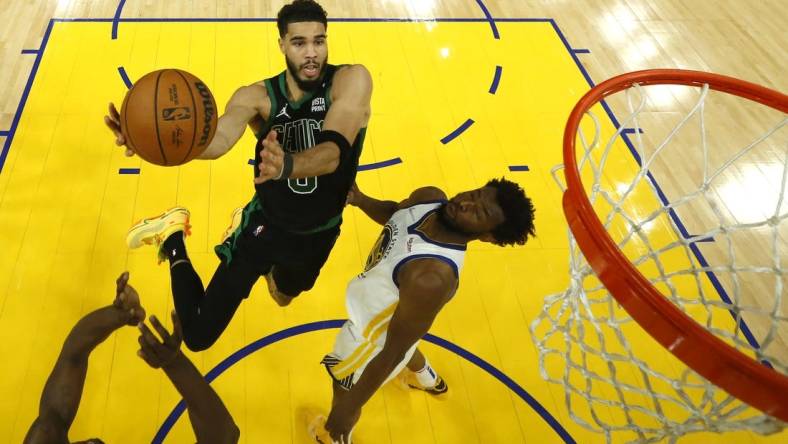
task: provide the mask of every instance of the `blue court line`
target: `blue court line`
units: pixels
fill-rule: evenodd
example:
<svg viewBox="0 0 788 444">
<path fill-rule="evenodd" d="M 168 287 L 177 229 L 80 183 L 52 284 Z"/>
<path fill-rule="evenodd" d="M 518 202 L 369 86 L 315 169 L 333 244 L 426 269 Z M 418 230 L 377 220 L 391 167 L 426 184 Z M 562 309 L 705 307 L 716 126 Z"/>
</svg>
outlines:
<svg viewBox="0 0 788 444">
<path fill-rule="evenodd" d="M 715 242 L 715 241 L 714 237 L 705 237 L 707 238 L 703 238 L 693 241 L 695 243 L 704 243 Z M 688 235 L 690 236 L 685 239 L 688 239 L 692 237 L 694 237 L 697 235 Z"/>
<path fill-rule="evenodd" d="M 493 33 L 494 39 L 500 39 L 500 35 L 496 25 L 495 20 L 491 15 L 485 4 L 484 4 L 482 0 L 476 0 L 477 3 L 482 10 L 486 18 L 489 23 Z"/>
<path fill-rule="evenodd" d="M 117 39 L 117 32 L 118 26 L 120 19 L 121 13 L 124 6 L 126 0 L 120 0 L 120 1 L 116 10 L 115 15 L 112 21 L 112 26 L 111 39 L 113 40 Z"/>
<path fill-rule="evenodd" d="M 448 135 L 441 139 L 441 144 L 447 144 L 454 139 L 460 135 L 470 127 L 475 122 L 469 118 L 463 124 Z"/>
<path fill-rule="evenodd" d="M 6 133 L 7 137 L 0 152 L 0 171 L 1 173 L 15 134 L 16 129 L 31 89 L 32 84 L 45 51 L 53 27 L 55 22 L 70 23 L 115 23 L 132 22 L 139 23 L 162 22 L 275 22 L 275 18 L 141 18 L 120 18 L 119 8 L 116 12 L 117 18 L 54 18 L 50 19 L 32 69 L 28 76 L 28 81 L 19 102 L 11 127 Z M 488 18 L 436 18 L 432 19 L 412 18 L 387 19 L 373 18 L 335 18 L 328 21 L 333 22 L 452 22 L 471 23 L 488 22 Z M 553 19 L 545 18 L 495 18 L 492 27 L 495 22 L 530 23 L 551 23 L 557 29 Z M 124 82 L 128 87 L 131 82 L 124 78 Z M 562 34 L 557 30 L 562 38 Z"/>
<path fill-rule="evenodd" d="M 423 339 L 456 354 L 472 363 L 500 381 L 527 403 L 562 439 L 565 443 L 574 444 L 574 440 L 553 416 L 535 399 L 519 385 L 504 373 L 474 354 L 446 340 L 427 333 Z M 205 380 L 210 383 L 232 366 L 249 355 L 269 345 L 294 336 L 316 331 L 341 328 L 346 320 L 327 320 L 304 324 L 288 328 L 264 337 L 245 346 L 223 360 L 205 375 Z M 161 444 L 185 410 L 185 402 L 181 399 L 166 418 L 152 440 L 152 444 Z"/>
<path fill-rule="evenodd" d="M 523 23 L 527 22 L 534 23 L 549 23 L 554 19 L 546 18 L 493 18 L 488 18 L 328 18 L 328 22 L 364 23 L 369 22 L 390 22 L 394 23 L 411 22 L 415 23 L 434 22 L 482 23 L 489 22 L 493 19 L 493 24 L 502 22 L 513 23 Z M 187 17 L 159 18 L 154 17 L 150 18 L 52 18 L 56 22 L 100 22 L 111 23 L 115 22 L 119 23 L 130 22 L 144 23 L 151 22 L 276 22 L 276 18 L 269 18 L 265 17 L 255 18 L 236 17 L 226 18 L 191 18 Z"/>
<path fill-rule="evenodd" d="M 37 54 L 26 84 L 16 111 L 13 118 L 11 126 L 7 132 L 7 137 L 3 145 L 2 152 L 0 152 L 0 171 L 1 173 L 16 131 L 23 111 L 31 90 L 33 82 L 39 67 L 54 24 L 54 20 L 50 19 L 43 38 L 40 50 Z"/>
<path fill-rule="evenodd" d="M 10 131 L 6 130 L 4 131 L 0 131 L 0 137 L 4 137 L 9 135 L 10 133 Z"/>
<path fill-rule="evenodd" d="M 502 73 L 502 66 L 496 66 L 496 67 L 493 80 L 489 90 L 490 95 L 491 94 L 496 94 L 500 81 Z"/>
<path fill-rule="evenodd" d="M 514 172 L 525 171 L 530 171 L 529 167 L 526 165 L 512 165 L 508 167 L 510 169 L 508 170 Z"/>
<path fill-rule="evenodd" d="M 636 133 L 635 129 L 629 128 L 625 128 L 621 133 L 621 137 L 625 142 L 639 165 L 642 165 L 642 161 L 634 147 L 634 145 L 628 135 Z M 681 221 L 678 215 L 672 207 L 668 211 L 669 216 L 674 220 L 681 235 L 684 239 L 689 239 L 693 237 L 688 231 Z M 663 204 L 667 206 L 669 201 L 659 185 L 657 184 L 655 179 L 650 172 L 647 172 L 647 176 L 654 184 L 656 190 Z M 714 242 L 713 237 L 702 239 L 694 242 Z M 603 107 L 608 110 L 606 103 L 603 103 Z M 614 123 L 618 129 L 618 122 L 614 120 Z M 642 129 L 639 130 L 642 134 Z"/>
<path fill-rule="evenodd" d="M 122 175 L 127 174 L 140 174 L 140 168 L 120 168 L 118 173 Z"/>
<path fill-rule="evenodd" d="M 399 164 L 404 162 L 398 157 L 387 160 L 370 164 L 365 164 L 357 166 L 357 171 L 365 171 L 383 168 L 394 165 Z M 247 164 L 254 166 L 255 164 L 255 159 L 249 159 Z"/>
<path fill-rule="evenodd" d="M 41 51 L 38 49 L 23 49 L 21 52 L 21 54 L 37 54 Z"/>
<path fill-rule="evenodd" d="M 587 71 L 571 48 L 567 40 L 555 21 L 550 19 L 552 26 L 589 85 L 592 89 L 595 85 Z M 756 349 L 760 349 L 760 345 L 750 330 L 743 318 L 738 321 L 736 313 L 732 310 L 728 310 L 750 345 Z M 707 271 L 706 275 L 718 293 L 723 302 L 733 305 L 729 296 L 719 280 L 713 272 Z M 663 206 L 669 205 L 669 201 L 651 172 L 647 172 L 647 176 L 653 185 Z M 682 236 L 689 237 L 689 233 L 678 215 L 672 209 L 667 212 L 678 228 Z M 622 131 L 622 138 L 638 165 L 642 165 L 642 161 L 627 134 Z M 709 264 L 695 243 L 691 243 L 689 247 L 702 267 L 708 268 Z M 606 102 L 603 99 L 600 103 L 617 130 L 621 125 Z M 767 361 L 761 361 L 766 365 L 772 367 Z"/>
<path fill-rule="evenodd" d="M 497 19 L 492 17 L 482 0 L 476 0 L 487 19 L 467 18 L 419 19 L 410 19 L 406 18 L 396 19 L 356 18 L 344 18 L 328 19 L 332 22 L 418 22 L 422 21 L 429 22 L 482 22 L 486 21 L 490 24 L 495 39 L 501 39 L 495 23 Z M 121 19 L 120 15 L 126 0 L 120 0 L 115 16 L 112 20 L 112 39 L 117 39 L 117 27 L 120 22 L 175 22 L 179 21 L 200 22 L 273 22 L 275 18 L 227 18 L 223 19 L 209 18 L 177 18 L 171 19 L 159 18 Z M 458 136 L 474 123 L 472 119 L 468 119 L 462 126 L 441 140 L 442 144 L 446 144 Z M 499 84 L 502 72 L 502 66 L 497 66 L 489 93 L 495 94 Z M 128 78 L 123 67 L 119 67 L 118 71 L 127 87 L 131 88 L 132 84 Z M 506 22 L 518 21 L 541 22 L 547 22 L 551 19 L 507 19 Z M 106 21 L 109 19 L 63 19 L 71 21 Z"/>
<path fill-rule="evenodd" d="M 565 443 L 576 443 L 571 436 L 561 425 L 542 405 L 519 385 L 509 377 L 491 364 L 479 357 L 457 345 L 439 337 L 430 334 L 424 335 L 424 340 L 439 346 L 460 356 L 472 363 L 500 381 L 519 396 L 523 400 L 560 436 Z"/>
<path fill-rule="evenodd" d="M 379 169 L 403 163 L 403 161 L 398 157 L 375 163 L 359 165 L 357 168 L 357 171 L 367 171 L 372 170 Z"/>
<path fill-rule="evenodd" d="M 632 128 L 626 128 L 622 130 L 622 134 L 633 134 L 638 133 L 643 134 L 644 132 L 642 128 L 636 128 L 638 129 Z"/>
<path fill-rule="evenodd" d="M 552 19 L 542 18 L 529 18 L 499 19 L 493 18 L 482 0 L 475 0 L 484 13 L 485 18 L 362 18 L 329 18 L 327 22 L 345 22 L 349 23 L 378 22 L 489 22 L 495 39 L 500 39 L 500 35 L 496 25 L 496 21 L 507 22 L 547 22 Z M 120 17 L 126 0 L 120 0 L 114 18 L 65 18 L 53 19 L 59 21 L 86 22 L 112 22 L 112 28 L 111 39 L 117 39 L 117 31 L 119 23 L 126 22 L 276 22 L 276 18 L 124 18 Z"/>
<path fill-rule="evenodd" d="M 594 83 L 587 71 L 585 69 L 575 53 L 572 50 L 572 48 L 569 44 L 563 33 L 560 29 L 554 19 L 549 19 L 552 26 L 572 58 L 575 62 L 588 84 L 592 87 L 594 86 Z"/>
<path fill-rule="evenodd" d="M 575 54 L 587 54 L 591 52 L 589 49 L 572 49 L 571 51 Z"/>
<path fill-rule="evenodd" d="M 127 74 L 124 67 L 121 66 L 117 68 L 122 80 L 128 89 L 132 88 L 133 84 Z"/>
</svg>

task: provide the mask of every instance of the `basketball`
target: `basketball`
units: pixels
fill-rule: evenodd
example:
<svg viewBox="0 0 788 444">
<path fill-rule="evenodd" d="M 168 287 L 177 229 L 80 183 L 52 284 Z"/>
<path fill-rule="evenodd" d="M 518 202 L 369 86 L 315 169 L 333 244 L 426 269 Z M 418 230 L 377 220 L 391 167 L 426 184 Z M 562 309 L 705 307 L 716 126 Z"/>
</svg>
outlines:
<svg viewBox="0 0 788 444">
<path fill-rule="evenodd" d="M 199 79 L 186 71 L 175 69 L 165 69 L 148 73 L 136 82 L 126 95 L 121 108 L 121 130 L 129 148 L 146 161 L 157 165 L 174 166 L 183 164 L 200 155 L 210 143 L 215 133 L 217 124 L 217 114 L 215 101 L 208 87 Z"/>
</svg>

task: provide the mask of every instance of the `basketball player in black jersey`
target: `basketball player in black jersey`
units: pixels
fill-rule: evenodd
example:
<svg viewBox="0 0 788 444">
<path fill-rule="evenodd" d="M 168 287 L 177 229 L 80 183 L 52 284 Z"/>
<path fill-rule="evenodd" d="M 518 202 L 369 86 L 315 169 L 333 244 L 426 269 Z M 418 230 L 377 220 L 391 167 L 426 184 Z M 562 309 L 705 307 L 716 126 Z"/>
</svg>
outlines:
<svg viewBox="0 0 788 444">
<path fill-rule="evenodd" d="M 155 218 L 144 220 L 130 230 L 127 240 L 131 249 L 150 243 L 158 246 L 160 259 L 169 261 L 176 310 L 182 322 L 185 343 L 192 350 L 203 350 L 211 346 L 226 327 L 240 303 L 247 296 L 260 276 L 265 276 L 272 297 L 281 306 L 288 305 L 296 296 L 312 287 L 340 232 L 341 216 L 347 194 L 354 180 L 369 117 L 372 82 L 368 69 L 361 65 L 328 65 L 326 12 L 314 0 L 295 0 L 280 10 L 277 21 L 280 48 L 285 56 L 287 69 L 275 77 L 240 88 L 234 93 L 218 123 L 217 134 L 200 158 L 215 159 L 227 153 L 239 140 L 247 125 L 259 139 L 255 149 L 255 195 L 235 220 L 237 226 L 216 250 L 221 262 L 206 290 L 187 257 L 183 236 L 189 233 L 188 210 L 175 208 Z M 124 145 L 117 112 L 112 105 L 105 121 L 115 134 L 119 145 Z"/>
</svg>

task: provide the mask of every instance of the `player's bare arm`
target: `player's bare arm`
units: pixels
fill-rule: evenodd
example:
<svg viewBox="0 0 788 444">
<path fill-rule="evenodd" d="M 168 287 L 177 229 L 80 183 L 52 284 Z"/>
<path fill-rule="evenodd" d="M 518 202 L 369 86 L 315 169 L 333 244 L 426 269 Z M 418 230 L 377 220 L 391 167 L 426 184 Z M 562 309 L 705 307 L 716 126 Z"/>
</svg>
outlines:
<svg viewBox="0 0 788 444">
<path fill-rule="evenodd" d="M 390 218 L 397 210 L 398 203 L 388 200 L 379 200 L 371 197 L 362 192 L 354 182 L 348 193 L 347 204 L 359 208 L 371 219 L 381 225 L 385 225 Z"/>
<path fill-rule="evenodd" d="M 270 112 L 270 103 L 266 89 L 260 82 L 248 86 L 244 86 L 238 89 L 229 100 L 224 113 L 218 120 L 216 133 L 212 141 L 203 153 L 197 159 L 216 159 L 228 152 L 240 139 L 247 125 L 255 120 L 258 116 L 267 117 Z M 112 131 L 116 139 L 115 143 L 119 146 L 125 146 L 126 142 L 121 130 L 120 121 L 121 116 L 114 104 L 110 103 L 108 109 L 108 114 L 104 116 L 105 125 Z M 126 146 L 125 153 L 126 156 L 133 156 L 134 152 Z"/>
<path fill-rule="evenodd" d="M 24 440 L 25 444 L 42 443 L 68 443 L 68 432 L 77 412 L 81 398 L 88 366 L 88 359 L 92 351 L 113 332 L 125 325 L 134 325 L 145 317 L 145 312 L 141 305 L 137 294 L 132 287 L 127 285 L 129 276 L 126 271 L 116 280 L 116 296 L 112 305 L 91 312 L 78 321 L 67 337 L 53 369 L 46 383 L 40 400 L 38 417 L 34 421 Z"/>
<path fill-rule="evenodd" d="M 147 364 L 154 368 L 162 368 L 186 403 L 190 421 L 198 443 L 234 444 L 238 442 L 240 432 L 231 415 L 217 394 L 194 365 L 180 350 L 183 338 L 181 325 L 177 314 L 173 310 L 172 315 L 173 330 L 171 334 L 154 315 L 149 320 L 159 337 L 154 334 L 146 324 L 140 322 L 139 327 L 141 334 L 138 340 L 140 347 L 138 354 Z"/>
<path fill-rule="evenodd" d="M 409 197 L 399 203 L 396 209 L 402 209 L 422 203 L 440 201 L 448 199 L 444 191 L 434 186 L 427 186 L 414 190 Z"/>
<path fill-rule="evenodd" d="M 446 195 L 443 191 L 436 187 L 431 186 L 420 188 L 412 192 L 410 196 L 399 203 L 389 200 L 379 200 L 371 197 L 362 192 L 355 183 L 349 192 L 347 202 L 348 204 L 359 208 L 369 217 L 380 225 L 385 225 L 396 211 L 421 203 L 446 199 Z"/>
<path fill-rule="evenodd" d="M 251 122 L 259 116 L 267 116 L 270 112 L 270 103 L 266 89 L 262 84 L 255 84 L 239 88 L 229 100 L 224 113 L 218 120 L 216 133 L 212 141 L 203 153 L 197 159 L 216 159 L 229 152 L 242 136 L 247 126 Z"/>
<path fill-rule="evenodd" d="M 372 80 L 368 70 L 362 65 L 353 65 L 341 69 L 335 76 L 332 88 L 332 102 L 322 128 L 323 133 L 334 133 L 330 140 L 326 140 L 305 151 L 295 154 L 285 153 L 277 141 L 275 132 L 270 132 L 263 142 L 264 148 L 261 152 L 262 163 L 258 167 L 261 173 L 254 181 L 259 184 L 271 180 L 290 178 L 302 178 L 320 176 L 334 172 L 339 165 L 341 149 L 349 149 L 361 129 L 367 125 L 371 111 L 370 105 L 372 90 Z"/>
</svg>

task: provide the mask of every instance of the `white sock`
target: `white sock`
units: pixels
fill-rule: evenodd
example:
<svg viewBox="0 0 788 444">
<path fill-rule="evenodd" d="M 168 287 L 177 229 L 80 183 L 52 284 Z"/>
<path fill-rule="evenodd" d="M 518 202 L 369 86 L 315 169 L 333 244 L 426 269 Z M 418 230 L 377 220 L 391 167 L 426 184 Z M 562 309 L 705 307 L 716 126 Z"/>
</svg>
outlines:
<svg viewBox="0 0 788 444">
<path fill-rule="evenodd" d="M 420 370 L 415 373 L 416 379 L 420 385 L 427 388 L 434 387 L 437 382 L 437 373 L 433 370 L 425 356 L 425 366 Z"/>
</svg>

